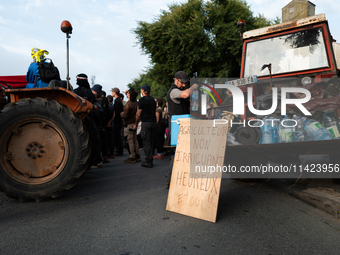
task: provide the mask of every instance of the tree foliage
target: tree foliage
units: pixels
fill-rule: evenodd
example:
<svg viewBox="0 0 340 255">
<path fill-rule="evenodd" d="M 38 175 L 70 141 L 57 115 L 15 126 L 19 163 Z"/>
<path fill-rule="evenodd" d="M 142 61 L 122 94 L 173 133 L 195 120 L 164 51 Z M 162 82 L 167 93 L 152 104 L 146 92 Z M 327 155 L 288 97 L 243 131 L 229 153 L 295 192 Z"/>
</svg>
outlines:
<svg viewBox="0 0 340 255">
<path fill-rule="evenodd" d="M 185 3 L 175 4 L 168 6 L 168 10 L 161 10 L 161 14 L 151 23 L 139 21 L 137 28 L 132 31 L 136 35 L 137 43 L 141 48 L 144 54 L 150 56 L 151 67 L 127 86 L 136 88 L 141 86 L 146 83 L 150 85 L 152 90 L 152 95 L 155 97 L 159 96 L 164 97 L 172 81 L 174 74 L 180 70 L 184 70 L 191 78 L 196 71 L 199 77 L 239 77 L 240 67 L 242 43 L 236 25 L 238 20 L 243 19 L 246 23 L 246 30 L 252 30 L 261 27 L 267 26 L 279 21 L 278 18 L 273 21 L 266 19 L 262 14 L 255 17 L 246 2 L 242 0 L 213 0 L 209 2 L 205 2 L 201 0 L 189 0 Z"/>
</svg>

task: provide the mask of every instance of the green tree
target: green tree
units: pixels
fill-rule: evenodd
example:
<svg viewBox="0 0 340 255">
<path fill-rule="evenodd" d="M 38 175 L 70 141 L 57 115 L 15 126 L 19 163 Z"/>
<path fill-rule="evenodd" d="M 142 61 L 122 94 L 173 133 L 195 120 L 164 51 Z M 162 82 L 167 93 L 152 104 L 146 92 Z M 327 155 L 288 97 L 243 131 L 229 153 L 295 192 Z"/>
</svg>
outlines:
<svg viewBox="0 0 340 255">
<path fill-rule="evenodd" d="M 166 95 L 168 88 L 165 86 L 163 86 L 159 83 L 153 78 L 150 77 L 155 77 L 157 76 L 153 75 L 151 71 L 148 71 L 148 72 L 140 74 L 138 78 L 136 78 L 130 83 L 128 85 L 129 88 L 132 88 L 139 92 L 140 92 L 140 89 L 143 85 L 148 84 L 151 88 L 151 96 L 155 98 L 158 97 L 163 97 L 163 99 L 166 99 Z M 141 95 L 139 94 L 137 98 L 138 99 L 139 99 Z"/>
<path fill-rule="evenodd" d="M 263 14 L 258 14 L 257 18 L 256 16 L 255 19 L 255 23 L 254 21 L 255 27 L 261 28 L 259 27 L 264 27 L 276 24 L 280 24 L 281 23 L 281 19 L 278 17 L 277 17 L 273 20 L 269 20 L 266 18 L 265 18 Z"/>
<path fill-rule="evenodd" d="M 175 4 L 170 5 L 168 10 L 162 10 L 160 15 L 150 23 L 139 21 L 137 28 L 132 31 L 136 35 L 137 43 L 141 48 L 144 54 L 150 57 L 152 66 L 143 74 L 127 86 L 134 86 L 138 83 L 148 83 L 151 87 L 153 96 L 158 96 L 165 97 L 167 91 L 172 81 L 173 76 L 177 71 L 182 70 L 186 71 L 191 78 L 196 71 L 199 77 L 238 77 L 240 72 L 240 67 L 242 43 L 236 25 L 238 20 L 243 19 L 246 23 L 246 29 L 250 30 L 261 27 L 270 25 L 276 22 L 266 19 L 262 14 L 255 17 L 246 2 L 242 0 L 213 0 L 209 2 L 205 2 L 201 0 L 189 0 L 185 3 Z"/>
</svg>

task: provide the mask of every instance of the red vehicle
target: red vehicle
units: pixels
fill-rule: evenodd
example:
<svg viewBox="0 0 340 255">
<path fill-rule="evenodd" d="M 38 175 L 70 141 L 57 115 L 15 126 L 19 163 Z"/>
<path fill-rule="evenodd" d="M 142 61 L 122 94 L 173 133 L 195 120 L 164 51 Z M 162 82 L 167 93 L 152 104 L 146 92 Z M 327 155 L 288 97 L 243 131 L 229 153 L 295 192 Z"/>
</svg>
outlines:
<svg viewBox="0 0 340 255">
<path fill-rule="evenodd" d="M 281 111 L 281 88 L 302 88 L 308 90 L 311 94 L 311 98 L 308 102 L 301 104 L 313 115 L 306 118 L 319 118 L 318 114 L 331 109 L 336 111 L 338 118 L 340 114 L 340 82 L 338 69 L 332 45 L 333 39 L 330 33 L 325 14 L 314 16 L 241 33 L 243 42 L 240 79 L 229 79 L 228 84 L 234 85 L 243 91 L 246 100 L 248 88 L 252 87 L 252 107 L 257 110 L 270 110 L 274 102 L 272 88 L 276 88 L 278 92 L 278 106 L 275 111 L 271 112 L 269 116 L 278 120 L 283 118 Z M 236 165 L 255 165 L 266 164 L 268 157 L 279 159 L 283 157 L 286 162 L 288 158 L 297 160 L 299 155 L 322 154 L 329 154 L 332 162 L 339 162 L 338 155 L 340 154 L 339 139 L 326 140 L 264 144 L 257 143 L 261 137 L 261 132 L 256 132 L 260 129 L 247 126 L 238 130 L 234 133 L 236 140 L 241 141 L 241 145 L 235 145 L 227 146 L 226 153 L 226 162 Z M 261 119 L 265 116 L 253 114 L 250 110 L 247 101 L 244 105 L 244 114 L 239 117 L 247 124 L 249 120 Z M 207 112 L 214 111 L 213 118 L 221 118 L 221 110 L 226 109 L 233 112 L 232 105 L 224 105 L 210 108 Z M 299 108 L 294 105 L 287 105 L 287 113 L 291 119 L 294 114 L 303 115 Z M 306 97 L 298 93 L 288 93 L 288 98 L 295 99 Z M 196 112 L 190 113 L 196 117 L 202 117 L 199 113 L 199 108 L 196 107 Z M 218 89 L 217 85 L 211 85 L 214 89 Z M 240 22 L 238 26 L 243 27 L 244 23 Z M 223 95 L 228 94 L 223 91 Z"/>
<path fill-rule="evenodd" d="M 15 75 L 13 76 L 0 76 L 0 84 L 3 86 L 0 86 L 0 110 L 4 109 L 3 108 L 7 103 L 7 101 L 3 93 L 5 88 L 25 88 L 26 84 L 27 84 L 26 77 L 25 75 Z"/>
<path fill-rule="evenodd" d="M 310 91 L 312 99 L 302 105 L 314 116 L 306 116 L 317 119 L 319 113 L 333 108 L 340 117 L 339 107 L 340 103 L 339 97 L 340 91 L 339 73 L 332 45 L 333 39 L 330 33 L 325 15 L 319 15 L 242 33 L 243 44 L 240 80 L 235 82 L 241 82 L 240 87 L 245 94 L 249 86 L 253 87 L 253 106 L 259 110 L 266 110 L 272 106 L 273 100 L 271 88 L 278 88 L 278 108 L 271 116 L 278 119 L 282 118 L 280 110 L 280 95 L 281 88 L 288 87 L 304 88 Z M 259 164 L 267 162 L 269 156 L 281 157 L 316 154 L 329 154 L 332 162 L 338 162 L 338 156 L 340 152 L 338 140 L 296 142 L 265 144 L 247 144 L 247 131 L 238 135 L 244 136 L 245 144 L 227 147 L 227 157 L 236 164 L 244 164 L 245 159 L 243 155 L 247 155 L 249 164 Z M 257 116 L 251 113 L 246 104 L 243 119 L 247 120 L 263 118 L 263 116 Z M 302 114 L 298 108 L 293 105 L 287 107 L 287 113 L 290 117 L 294 114 Z M 257 83 L 242 85 L 246 77 L 257 77 Z M 299 98 L 299 93 L 290 93 L 289 98 Z"/>
</svg>

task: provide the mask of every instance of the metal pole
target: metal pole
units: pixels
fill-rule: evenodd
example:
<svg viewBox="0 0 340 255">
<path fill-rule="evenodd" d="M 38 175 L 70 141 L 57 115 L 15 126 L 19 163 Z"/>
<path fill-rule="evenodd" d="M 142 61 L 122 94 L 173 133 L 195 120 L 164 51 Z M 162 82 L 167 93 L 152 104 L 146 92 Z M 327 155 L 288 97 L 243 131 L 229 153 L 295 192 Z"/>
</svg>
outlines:
<svg viewBox="0 0 340 255">
<path fill-rule="evenodd" d="M 70 35 L 72 32 L 72 27 L 69 21 L 65 20 L 61 23 L 61 29 L 66 35 L 66 48 L 67 58 L 67 78 L 66 76 L 67 84 L 67 88 L 68 90 L 72 90 L 72 88 L 69 81 L 70 81 L 69 72 L 69 41 Z"/>
<path fill-rule="evenodd" d="M 67 53 L 67 78 L 66 76 L 67 82 L 67 89 L 70 90 L 70 84 L 69 79 L 70 81 L 69 72 L 69 37 L 70 39 L 69 33 L 66 33 L 67 43 L 66 41 Z"/>
</svg>

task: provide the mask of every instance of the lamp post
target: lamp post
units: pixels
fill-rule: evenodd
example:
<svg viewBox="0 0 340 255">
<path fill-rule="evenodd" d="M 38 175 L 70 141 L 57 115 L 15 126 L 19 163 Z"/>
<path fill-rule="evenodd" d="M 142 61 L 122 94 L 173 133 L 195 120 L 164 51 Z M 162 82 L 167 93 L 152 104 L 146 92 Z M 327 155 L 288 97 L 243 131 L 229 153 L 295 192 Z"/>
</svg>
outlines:
<svg viewBox="0 0 340 255">
<path fill-rule="evenodd" d="M 66 33 L 66 39 L 67 57 L 67 78 L 66 76 L 67 82 L 67 89 L 70 89 L 70 84 L 69 79 L 70 81 L 69 72 L 69 38 L 71 38 L 70 35 L 72 32 L 72 26 L 69 21 L 65 20 L 61 23 L 61 28 L 62 32 Z"/>
</svg>

